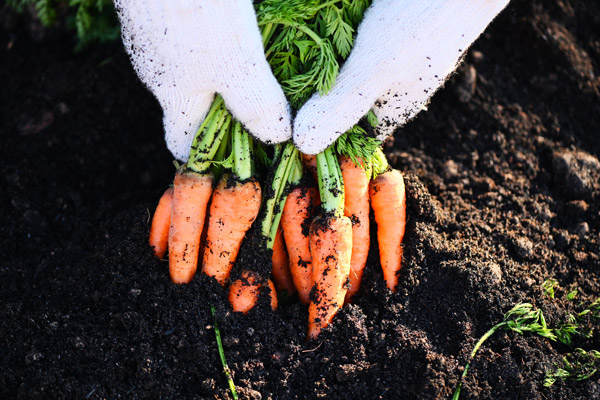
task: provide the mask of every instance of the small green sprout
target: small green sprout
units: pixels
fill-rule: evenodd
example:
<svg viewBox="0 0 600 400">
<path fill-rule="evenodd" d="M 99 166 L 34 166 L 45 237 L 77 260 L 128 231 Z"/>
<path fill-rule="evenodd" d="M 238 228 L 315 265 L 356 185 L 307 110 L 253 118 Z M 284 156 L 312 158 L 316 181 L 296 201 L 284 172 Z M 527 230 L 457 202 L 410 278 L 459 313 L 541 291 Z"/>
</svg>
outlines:
<svg viewBox="0 0 600 400">
<path fill-rule="evenodd" d="M 233 399 L 236 400 L 238 399 L 236 388 L 232 376 L 231 371 L 227 364 L 221 338 L 219 326 L 216 317 L 215 308 L 212 306 L 210 306 L 211 313 L 213 317 L 214 323 L 214 327 L 217 344 L 219 354 L 222 365 Z"/>
<path fill-rule="evenodd" d="M 475 345 L 471 354 L 452 398 L 454 400 L 459 400 L 462 384 L 467 375 L 471 362 L 484 342 L 497 331 L 501 329 L 515 332 L 521 334 L 526 332 L 530 332 L 546 338 L 555 341 L 557 338 L 552 329 L 548 328 L 542 311 L 538 309 L 534 310 L 532 305 L 528 303 L 520 303 L 513 307 L 510 311 L 505 314 L 503 321 L 495 325 L 483 335 Z"/>
<path fill-rule="evenodd" d="M 553 385 L 558 381 L 564 381 L 568 379 L 572 379 L 576 381 L 580 381 L 585 380 L 596 374 L 600 365 L 600 351 L 594 350 L 586 351 L 580 348 L 576 348 L 572 353 L 566 354 L 563 358 L 563 364 L 560 368 L 555 364 L 556 369 L 547 372 L 544 381 L 544 386 L 549 387 Z"/>
<path fill-rule="evenodd" d="M 559 285 L 557 280 L 553 279 L 548 279 L 542 283 L 542 289 L 544 294 L 549 297 L 553 299 L 555 298 L 555 290 Z"/>
</svg>

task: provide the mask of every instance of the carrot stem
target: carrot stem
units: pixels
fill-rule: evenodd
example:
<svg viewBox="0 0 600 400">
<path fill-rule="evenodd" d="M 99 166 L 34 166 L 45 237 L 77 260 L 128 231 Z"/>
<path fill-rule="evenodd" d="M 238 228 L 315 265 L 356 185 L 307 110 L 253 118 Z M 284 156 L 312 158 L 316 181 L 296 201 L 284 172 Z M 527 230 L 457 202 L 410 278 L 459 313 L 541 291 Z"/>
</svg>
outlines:
<svg viewBox="0 0 600 400">
<path fill-rule="evenodd" d="M 228 129 L 224 137 L 223 137 L 213 160 L 212 171 L 216 181 L 218 181 L 223 174 L 226 168 L 225 161 L 226 155 L 228 150 L 230 150 L 230 146 L 231 142 L 230 138 L 232 129 Z"/>
<path fill-rule="evenodd" d="M 244 181 L 252 177 L 253 164 L 252 159 L 253 159 L 251 150 L 252 144 L 251 139 L 247 131 L 242 128 L 240 122 L 235 121 L 233 128 L 232 139 L 233 165 L 232 172 L 238 177 L 240 181 Z"/>
<path fill-rule="evenodd" d="M 372 175 L 373 173 L 372 179 L 374 179 L 379 175 L 389 170 L 389 165 L 384 153 L 381 148 L 377 148 L 373 154 L 372 161 Z"/>
<path fill-rule="evenodd" d="M 189 169 L 202 174 L 207 172 L 212 163 L 221 143 L 229 130 L 232 118 L 225 108 L 223 100 L 221 96 L 217 95 L 206 118 L 201 125 L 191 146 L 190 155 L 187 165 Z"/>
<path fill-rule="evenodd" d="M 238 399 L 236 388 L 232 376 L 231 371 L 228 366 L 226 360 L 221 338 L 219 326 L 216 317 L 215 307 L 210 306 L 211 313 L 213 317 L 215 334 L 219 354 L 222 365 L 233 399 L 236 400 Z"/>
<path fill-rule="evenodd" d="M 262 27 L 261 32 L 263 47 L 267 45 L 267 44 L 270 40 L 274 32 L 273 27 L 274 27 L 274 23 L 268 23 Z"/>
<path fill-rule="evenodd" d="M 317 155 L 317 170 L 319 190 L 323 209 L 328 212 L 332 212 L 337 216 L 343 215 L 344 203 L 344 185 L 338 160 L 333 151 L 332 147 L 330 147 Z"/>
<path fill-rule="evenodd" d="M 270 250 L 273 248 L 273 244 L 285 202 L 286 196 L 284 196 L 285 190 L 288 184 L 292 171 L 297 171 L 298 151 L 292 143 L 288 143 L 282 152 L 270 185 L 271 190 L 264 204 L 264 208 L 261 226 L 261 233 L 266 239 L 266 248 Z"/>
</svg>

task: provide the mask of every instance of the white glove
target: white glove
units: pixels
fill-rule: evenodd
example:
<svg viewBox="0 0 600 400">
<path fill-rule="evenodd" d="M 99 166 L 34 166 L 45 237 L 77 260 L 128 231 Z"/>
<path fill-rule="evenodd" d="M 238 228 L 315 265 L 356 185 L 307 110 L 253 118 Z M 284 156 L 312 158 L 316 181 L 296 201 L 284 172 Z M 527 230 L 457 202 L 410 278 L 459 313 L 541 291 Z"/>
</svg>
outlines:
<svg viewBox="0 0 600 400">
<path fill-rule="evenodd" d="M 194 135 L 207 112 L 216 92 L 222 95 L 229 110 L 253 136 L 266 143 L 276 143 L 291 139 L 291 115 L 288 103 L 266 60 L 252 0 L 115 0 L 115 5 L 121 22 L 123 42 L 138 75 L 160 102 L 164 115 L 165 140 L 169 149 L 178 160 L 187 160 Z"/>
<path fill-rule="evenodd" d="M 333 89 L 325 96 L 314 95 L 299 111 L 294 122 L 294 141 L 299 150 L 308 154 L 315 154 L 323 150 L 351 127 L 372 108 L 380 123 L 378 133 L 381 140 L 393 132 L 394 128 L 407 122 L 425 107 L 431 97 L 457 67 L 467 49 L 499 12 L 505 7 L 509 0 L 374 0 L 358 30 L 354 48 L 340 72 Z"/>
</svg>

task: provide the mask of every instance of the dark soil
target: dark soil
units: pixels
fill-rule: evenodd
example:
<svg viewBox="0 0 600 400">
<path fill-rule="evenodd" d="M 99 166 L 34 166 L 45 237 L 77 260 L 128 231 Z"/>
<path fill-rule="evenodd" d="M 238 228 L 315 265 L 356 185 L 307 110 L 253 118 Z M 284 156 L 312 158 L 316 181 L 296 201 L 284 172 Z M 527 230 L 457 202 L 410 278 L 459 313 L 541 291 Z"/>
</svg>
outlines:
<svg viewBox="0 0 600 400">
<path fill-rule="evenodd" d="M 429 399 L 450 397 L 476 340 L 518 302 L 529 302 L 544 310 L 549 325 L 557 326 L 569 305 L 544 295 L 539 285 L 548 278 L 556 279 L 562 288 L 578 288 L 578 301 L 594 300 L 600 293 L 600 78 L 600 3 L 593 0 L 515 0 L 473 46 L 460 70 L 434 98 L 429 110 L 398 132 L 385 149 L 393 165 L 406 172 L 409 223 L 405 241 L 405 260 L 398 293 L 391 295 L 382 282 L 376 250 L 371 252 L 363 286 L 353 305 L 344 308 L 318 342 L 306 343 L 307 310 L 298 303 L 283 304 L 273 313 L 265 300 L 247 316 L 232 314 L 221 286 L 200 277 L 184 288 L 170 283 L 166 263 L 154 259 L 147 243 L 149 215 L 174 174 L 171 157 L 163 143 L 160 107 L 137 79 L 119 43 L 73 53 L 74 41 L 62 31 L 42 31 L 29 19 L 1 11 L 0 56 L 0 244 L 3 254 L 0 264 L 0 398 L 230 398 L 220 363 L 209 305 L 216 307 L 227 359 L 242 398 L 408 398 Z M 600 397 L 599 374 L 579 382 L 569 380 L 544 388 L 544 373 L 572 349 L 538 336 L 500 331 L 490 338 L 473 362 L 460 398 L 531 399 L 591 399 Z M 578 338 L 576 346 L 600 350 L 600 333 L 589 339 Z"/>
</svg>

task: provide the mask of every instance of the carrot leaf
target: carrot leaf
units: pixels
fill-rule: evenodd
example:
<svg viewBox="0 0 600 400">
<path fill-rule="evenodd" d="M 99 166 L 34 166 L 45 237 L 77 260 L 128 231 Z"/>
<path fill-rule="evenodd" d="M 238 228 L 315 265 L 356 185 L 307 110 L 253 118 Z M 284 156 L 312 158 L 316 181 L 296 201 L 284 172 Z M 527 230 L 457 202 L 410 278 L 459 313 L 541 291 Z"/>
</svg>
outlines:
<svg viewBox="0 0 600 400">
<path fill-rule="evenodd" d="M 381 146 L 381 142 L 378 139 L 367 136 L 366 131 L 358 125 L 356 125 L 338 138 L 335 143 L 335 149 L 337 153 L 350 158 L 355 165 L 360 166 L 364 169 L 367 169 L 367 164 L 371 164 L 375 151 Z"/>
<path fill-rule="evenodd" d="M 501 329 L 522 334 L 526 332 L 530 332 L 554 341 L 558 340 L 552 329 L 547 326 L 543 313 L 540 309 L 533 309 L 532 305 L 528 303 L 519 303 L 506 313 L 502 322 L 495 325 L 486 332 L 478 341 L 475 345 L 469 357 L 469 359 L 460 378 L 459 383 L 453 395 L 452 400 L 459 400 L 463 382 L 467 375 L 471 362 L 484 342 L 496 332 Z"/>
</svg>

